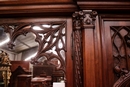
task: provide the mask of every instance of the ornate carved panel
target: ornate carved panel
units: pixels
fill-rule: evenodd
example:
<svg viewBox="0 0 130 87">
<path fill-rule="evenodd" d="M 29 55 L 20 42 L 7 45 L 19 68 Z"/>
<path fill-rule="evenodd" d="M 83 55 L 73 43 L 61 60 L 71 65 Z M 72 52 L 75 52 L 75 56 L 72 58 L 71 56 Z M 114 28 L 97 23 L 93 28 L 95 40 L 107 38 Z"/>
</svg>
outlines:
<svg viewBox="0 0 130 87">
<path fill-rule="evenodd" d="M 124 69 L 129 70 L 129 68 L 128 64 L 129 64 L 127 60 L 130 58 L 130 53 L 129 40 L 130 26 L 111 26 L 111 35 L 113 47 L 113 51 L 114 65 L 116 68 L 118 66 L 120 68 L 124 70 Z"/>
<path fill-rule="evenodd" d="M 129 79 L 130 77 L 129 72 L 130 68 L 129 64 L 130 52 L 130 46 L 129 48 L 130 44 L 130 26 L 112 26 L 110 27 L 111 31 L 111 36 L 113 49 L 113 53 L 114 65 L 115 78 L 119 78 L 116 83 L 115 83 L 113 87 L 128 87 L 130 86 L 130 82 L 129 84 L 130 79 Z"/>
<path fill-rule="evenodd" d="M 100 24 L 99 26 L 101 34 L 102 46 L 101 44 L 102 55 L 101 53 L 102 59 L 101 58 L 102 64 L 102 81 L 103 87 L 128 87 L 130 86 L 125 86 L 125 84 L 129 84 L 129 80 L 130 60 L 130 56 L 129 58 L 130 53 L 130 49 L 128 44 L 129 40 L 129 35 L 128 35 L 130 31 L 130 16 L 128 15 L 124 15 L 118 14 L 120 15 L 112 14 L 100 14 L 99 17 Z M 122 84 L 124 85 L 121 85 Z"/>
</svg>

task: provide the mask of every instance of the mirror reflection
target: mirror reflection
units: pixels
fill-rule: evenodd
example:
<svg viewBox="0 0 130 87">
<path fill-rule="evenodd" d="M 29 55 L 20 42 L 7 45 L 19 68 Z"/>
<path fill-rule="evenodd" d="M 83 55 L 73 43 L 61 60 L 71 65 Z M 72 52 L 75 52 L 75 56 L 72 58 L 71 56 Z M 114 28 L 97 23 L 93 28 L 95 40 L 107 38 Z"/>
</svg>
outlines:
<svg viewBox="0 0 130 87">
<path fill-rule="evenodd" d="M 19 35 L 15 41 L 14 44 L 15 45 L 13 49 L 10 49 L 8 48 L 9 36 L 7 33 L 3 32 L 3 28 L 0 28 L 2 32 L 0 34 L 0 39 L 1 43 L 0 48 L 3 50 L 7 51 L 9 53 L 10 57 L 11 60 L 14 61 L 27 61 L 29 60 L 36 55 L 38 48 L 38 44 L 35 40 L 35 35 L 33 33 L 29 33 L 25 36 L 23 35 Z"/>
<path fill-rule="evenodd" d="M 0 27 L 0 31 L 1 31 L 0 35 L 0 39 L 1 43 L 3 43 L 0 47 L 0 48 L 8 53 L 12 64 L 13 70 L 12 68 L 13 73 L 18 73 L 19 71 L 17 70 L 24 70 L 24 72 L 22 72 L 22 74 L 30 75 L 30 76 L 34 81 L 35 83 L 35 79 L 43 78 L 46 79 L 50 79 L 46 81 L 48 81 L 51 82 L 47 84 L 48 86 L 46 87 L 52 87 L 52 82 L 60 82 L 65 80 L 65 56 L 65 39 L 66 41 L 65 34 L 65 28 L 64 23 L 62 24 L 52 24 L 54 23 L 45 24 L 37 23 L 39 24 L 27 25 L 23 25 L 22 29 L 18 29 L 20 25 L 16 25 L 13 27 L 10 26 L 12 25 L 7 26 L 13 30 L 10 31 L 14 33 L 6 32 L 5 34 L 4 29 L 1 25 Z M 12 42 L 12 38 L 14 39 L 13 44 L 10 45 L 14 45 L 13 49 L 9 49 L 8 44 L 8 43 L 10 40 L 10 38 Z M 15 79 L 17 79 L 15 75 L 17 74 L 12 74 L 13 79 L 10 80 L 15 81 Z M 25 62 L 20 62 L 23 61 L 28 61 L 28 67 L 30 68 L 27 68 Z M 20 79 L 21 78 L 21 72 L 19 76 L 19 74 L 17 75 Z M 15 82 L 12 82 L 9 84 L 14 85 Z M 18 85 L 15 87 L 19 87 Z M 25 33 L 25 34 L 22 33 L 26 32 Z M 14 30 L 16 29 L 17 31 Z M 34 63 L 31 62 L 33 61 Z M 20 33 L 17 33 L 18 32 Z M 15 61 L 17 62 L 14 62 Z M 30 71 L 27 71 L 28 70 Z"/>
</svg>

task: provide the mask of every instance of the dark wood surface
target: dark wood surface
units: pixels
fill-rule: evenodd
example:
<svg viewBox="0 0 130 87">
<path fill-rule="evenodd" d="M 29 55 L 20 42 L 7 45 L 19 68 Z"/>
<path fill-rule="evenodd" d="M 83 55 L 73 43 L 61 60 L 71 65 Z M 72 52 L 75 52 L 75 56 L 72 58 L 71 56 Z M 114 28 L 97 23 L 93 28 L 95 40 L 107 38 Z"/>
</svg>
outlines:
<svg viewBox="0 0 130 87">
<path fill-rule="evenodd" d="M 24 69 L 29 70 L 29 63 L 31 62 L 27 61 L 11 61 L 12 66 L 11 64 L 11 70 L 12 72 L 16 70 L 16 67 L 17 69 L 19 65 L 20 66 Z"/>
<path fill-rule="evenodd" d="M 33 68 L 33 77 L 38 77 L 39 75 L 39 77 L 43 75 L 43 73 L 45 77 L 48 76 L 52 76 L 54 71 L 55 71 L 56 67 L 51 65 L 34 65 Z"/>
<path fill-rule="evenodd" d="M 31 87 L 31 81 L 32 75 L 26 74 L 20 74 L 22 75 L 18 75 L 17 78 L 17 87 Z"/>
<path fill-rule="evenodd" d="M 40 87 L 44 87 L 42 86 L 47 87 L 52 87 L 52 78 L 50 77 L 35 77 L 31 79 L 31 87 L 38 87 L 36 86 Z"/>
<path fill-rule="evenodd" d="M 18 76 L 24 74 L 29 75 L 29 79 L 30 77 L 31 72 L 30 74 L 30 72 L 26 71 L 20 66 L 18 66 L 12 73 L 10 80 L 9 87 L 18 87 L 18 85 L 21 85 L 17 83 L 18 81 Z M 26 82 L 25 83 L 23 82 L 22 84 L 25 84 Z M 23 80 L 21 80 L 21 81 L 25 81 Z M 28 77 L 27 76 L 27 78 L 28 78 Z M 25 77 L 25 79 L 26 79 L 26 78 Z M 19 81 L 20 81 L 20 80 L 19 80 Z"/>
</svg>

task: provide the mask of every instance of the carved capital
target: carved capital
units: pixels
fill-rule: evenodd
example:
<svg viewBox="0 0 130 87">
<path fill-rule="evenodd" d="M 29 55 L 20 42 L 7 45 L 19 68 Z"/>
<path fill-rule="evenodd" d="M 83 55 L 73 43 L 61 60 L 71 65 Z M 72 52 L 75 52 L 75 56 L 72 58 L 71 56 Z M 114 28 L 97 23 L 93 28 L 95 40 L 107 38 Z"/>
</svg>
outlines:
<svg viewBox="0 0 130 87">
<path fill-rule="evenodd" d="M 73 16 L 73 26 L 74 30 L 78 30 L 81 29 L 82 25 L 82 20 L 84 19 L 84 15 L 83 11 L 75 11 L 77 12 L 73 13 L 72 18 Z"/>
<path fill-rule="evenodd" d="M 87 10 L 83 10 L 83 11 L 85 18 L 83 20 L 83 25 L 82 25 L 84 29 L 94 29 L 95 25 L 96 15 L 97 17 L 97 12 L 95 11 Z"/>
<path fill-rule="evenodd" d="M 95 11 L 88 10 L 84 10 L 82 11 L 76 11 L 73 15 L 73 24 L 74 30 L 81 29 L 81 28 L 84 29 L 94 29 L 95 25 L 95 21 L 97 14 L 97 12 Z"/>
</svg>

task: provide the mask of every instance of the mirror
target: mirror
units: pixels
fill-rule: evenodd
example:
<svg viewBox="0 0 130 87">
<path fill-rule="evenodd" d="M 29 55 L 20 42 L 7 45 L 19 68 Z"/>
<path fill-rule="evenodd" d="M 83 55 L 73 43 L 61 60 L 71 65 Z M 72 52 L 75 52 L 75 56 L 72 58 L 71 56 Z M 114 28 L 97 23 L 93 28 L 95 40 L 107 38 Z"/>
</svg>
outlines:
<svg viewBox="0 0 130 87">
<path fill-rule="evenodd" d="M 22 35 L 19 35 L 16 39 L 14 44 L 15 44 L 14 48 L 13 49 L 14 52 L 20 55 L 21 55 L 21 60 L 19 56 L 19 60 L 18 58 L 17 60 L 27 61 L 31 59 L 32 56 L 33 58 L 36 54 L 38 50 L 38 44 L 35 40 L 36 37 L 35 36 L 33 33 L 27 33 L 26 36 Z"/>
<path fill-rule="evenodd" d="M 14 61 L 27 61 L 31 59 L 31 57 L 35 56 L 37 52 L 38 48 L 38 44 L 35 40 L 36 37 L 35 36 L 33 33 L 27 33 L 26 36 L 22 35 L 19 35 L 14 42 L 14 46 L 15 45 L 13 49 L 10 49 L 8 48 L 9 36 L 7 32 L 6 34 L 1 26 L 0 28 L 2 32 L 0 34 L 0 41 L 4 43 L 2 45 L 1 43 L 0 49 L 7 51 L 9 55 L 11 60 Z"/>
<path fill-rule="evenodd" d="M 0 27 L 0 43 L 1 41 L 0 46 L 0 50 L 2 50 L 8 53 L 8 54 L 10 58 L 10 60 L 14 60 L 14 54 L 16 54 L 12 51 L 10 51 L 10 48 L 9 50 L 7 43 L 10 41 L 9 34 L 8 34 L 4 32 L 4 29 L 1 25 Z"/>
<path fill-rule="evenodd" d="M 33 65 L 40 65 L 44 66 L 45 65 L 49 65 L 50 68 L 50 65 L 55 66 L 56 69 L 55 69 L 58 73 L 60 72 L 63 76 L 64 74 L 64 79 L 66 79 L 66 69 L 65 71 L 66 59 L 65 53 L 66 49 L 66 23 L 61 21 L 62 22 L 42 22 L 30 23 L 32 22 L 26 23 L 11 23 L 7 24 L 7 23 L 1 25 L 0 27 L 3 32 L 2 35 L 5 35 L 10 38 L 10 40 L 6 46 L 2 46 L 1 48 L 6 50 L 14 54 L 12 60 L 30 60 Z M 35 56 L 32 56 L 32 54 L 35 54 Z M 27 56 L 30 56 L 28 59 Z M 9 48 L 11 49 L 8 49 Z"/>
</svg>

